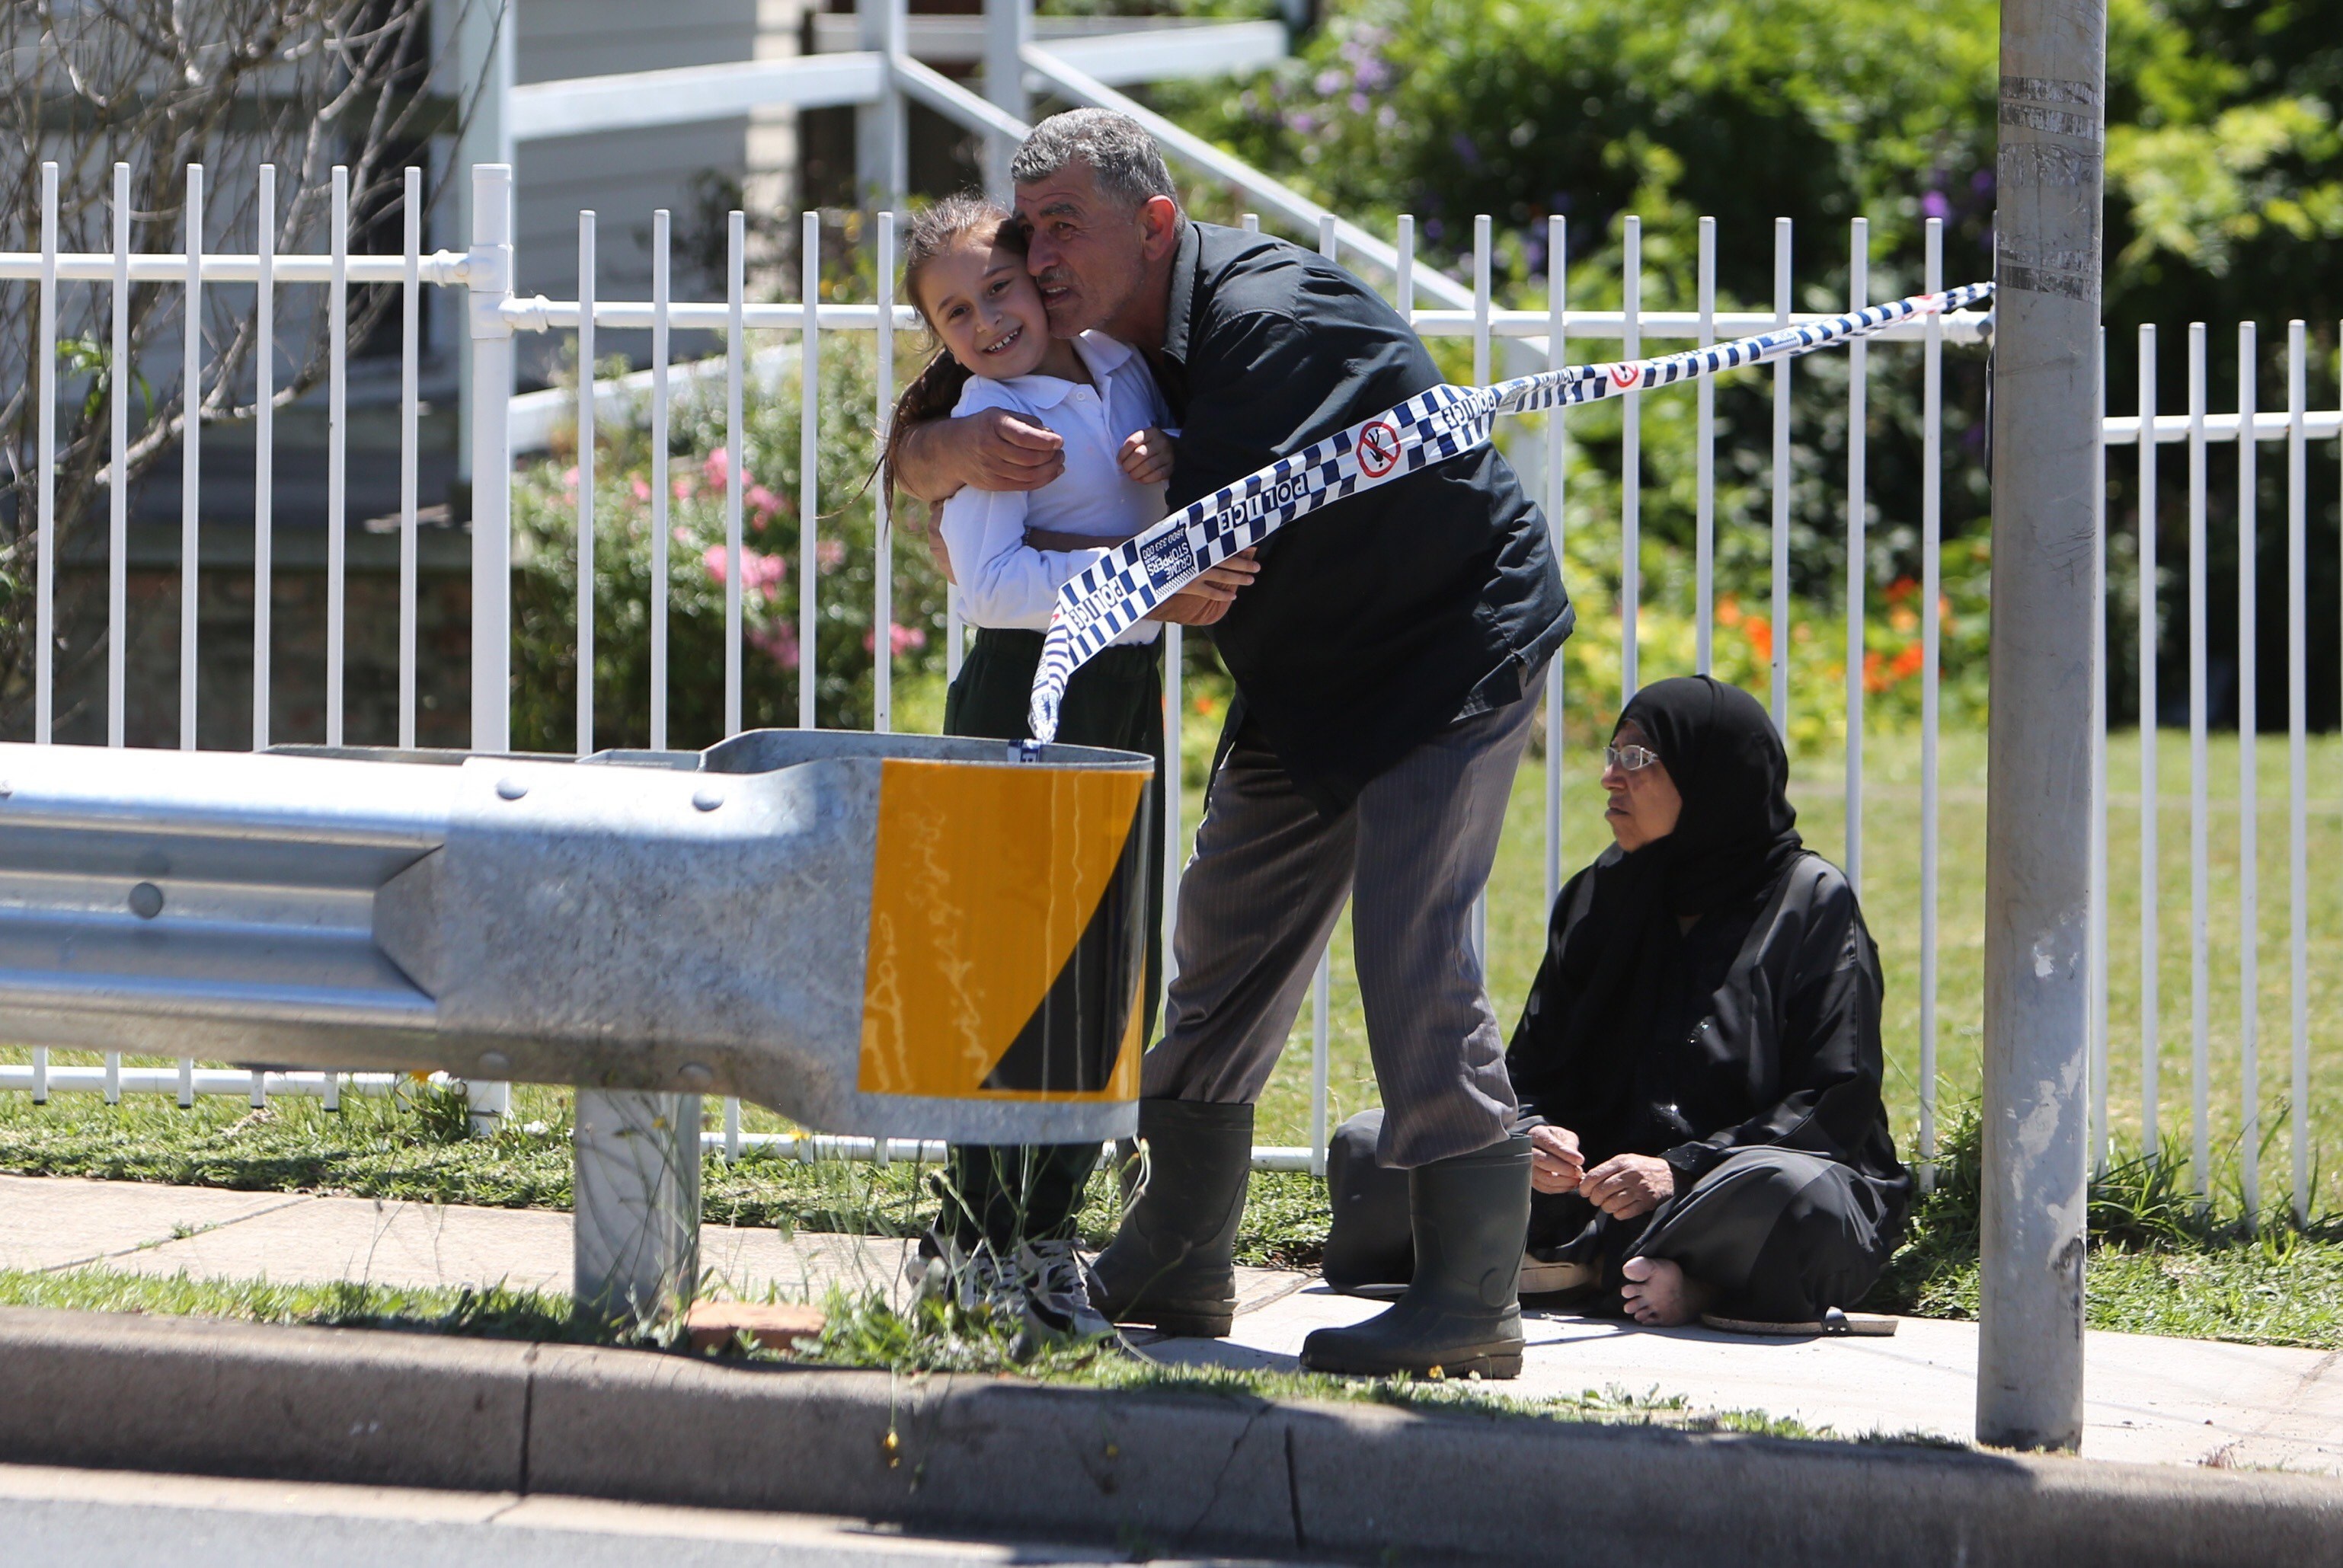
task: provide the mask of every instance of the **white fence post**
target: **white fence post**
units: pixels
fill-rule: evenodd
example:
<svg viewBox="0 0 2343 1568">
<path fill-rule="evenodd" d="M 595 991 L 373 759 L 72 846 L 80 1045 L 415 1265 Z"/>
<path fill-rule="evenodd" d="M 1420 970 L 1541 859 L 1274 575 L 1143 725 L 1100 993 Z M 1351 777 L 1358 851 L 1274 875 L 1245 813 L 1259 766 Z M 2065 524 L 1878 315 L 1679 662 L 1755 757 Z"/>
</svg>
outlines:
<svg viewBox="0 0 2343 1568">
<path fill-rule="evenodd" d="M 203 355 L 201 263 L 203 246 L 203 170 L 200 165 L 187 166 L 184 212 L 185 286 L 183 307 L 183 390 L 185 415 L 181 440 L 181 509 L 182 538 L 180 621 L 179 746 L 186 750 L 197 749 L 197 640 L 200 557 L 199 541 L 200 449 Z"/>
<path fill-rule="evenodd" d="M 2137 860 L 2140 916 L 2138 1022 L 2142 1150 L 2146 1159 L 2160 1159 L 2159 1107 L 2160 942 L 2158 843 L 2159 792 L 2157 646 L 2159 630 L 2157 546 L 2157 337 L 2154 324 L 2141 324 L 2138 336 L 2137 414 L 2139 428 L 2136 568 L 2139 819 Z"/>
<path fill-rule="evenodd" d="M 256 377 L 255 405 L 254 602 L 251 743 L 253 750 L 264 750 L 270 743 L 273 647 L 274 287 L 276 198 L 274 166 L 263 164 L 258 172 L 256 225 L 257 274 L 254 362 Z M 256 1106 L 262 1091 L 255 1076 Z"/>
<path fill-rule="evenodd" d="M 42 165 L 35 386 L 36 407 L 36 540 L 35 742 L 45 745 L 53 740 L 55 630 L 55 436 L 58 266 L 58 166 L 50 160 Z M 45 1065 L 45 1050 L 36 1055 L 36 1067 Z M 45 1098 L 45 1091 L 36 1089 L 36 1101 Z"/>
<path fill-rule="evenodd" d="M 1848 402 L 1846 444 L 1845 709 L 1844 869 L 1850 888 L 1860 897 L 1862 881 L 1865 629 L 1868 583 L 1866 512 L 1867 344 L 1859 339 L 1848 345 Z M 1866 218 L 1857 217 L 1851 221 L 1849 308 L 1859 310 L 1868 305 L 1869 240 Z"/>
<path fill-rule="evenodd" d="M 509 398 L 499 390 L 512 384 L 514 351 L 510 327 L 502 313 L 513 276 L 510 166 L 497 163 L 473 168 L 473 236 L 468 262 L 470 356 L 476 396 L 468 411 L 475 463 L 472 488 L 472 750 L 499 753 L 509 749 L 510 620 L 510 481 Z M 488 1132 L 510 1107 L 510 1085 L 499 1082 L 468 1084 L 473 1131 Z"/>
<path fill-rule="evenodd" d="M 1922 577 L 1922 789 L 1919 982 L 1919 1144 L 1916 1171 L 1923 1191 L 1933 1188 L 1936 1171 L 1937 1133 L 1937 1004 L 1939 990 L 1937 951 L 1939 860 L 1939 778 L 1942 421 L 1942 320 L 1930 317 L 1923 356 Z M 1942 290 L 1942 219 L 1931 217 L 1925 226 L 1924 290 Z"/>
<path fill-rule="evenodd" d="M 2256 323 L 2239 323 L 2237 349 L 2237 725 L 2238 749 L 2238 1026 L 2241 1128 L 2238 1147 L 2240 1191 L 2248 1229 L 2257 1226 L 2260 1203 L 2258 1159 L 2260 1134 L 2258 1050 L 2259 989 L 2258 940 L 2259 937 L 2258 739 L 2258 439 L 2255 430 L 2258 352 Z"/>
</svg>

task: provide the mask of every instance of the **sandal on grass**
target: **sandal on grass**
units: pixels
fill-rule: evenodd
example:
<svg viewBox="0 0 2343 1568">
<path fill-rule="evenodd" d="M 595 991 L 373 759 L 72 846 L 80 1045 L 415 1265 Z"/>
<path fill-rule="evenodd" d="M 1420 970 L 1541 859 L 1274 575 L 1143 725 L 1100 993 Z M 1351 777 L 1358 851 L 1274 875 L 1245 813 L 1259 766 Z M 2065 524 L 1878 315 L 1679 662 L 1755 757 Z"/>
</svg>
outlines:
<svg viewBox="0 0 2343 1568">
<path fill-rule="evenodd" d="M 1739 1319 L 1704 1312 L 1699 1321 L 1706 1327 L 1731 1333 L 1769 1337 L 1888 1337 L 1896 1333 L 1898 1319 L 1886 1314 L 1848 1313 L 1832 1307 L 1817 1321 L 1785 1322 Z"/>
</svg>

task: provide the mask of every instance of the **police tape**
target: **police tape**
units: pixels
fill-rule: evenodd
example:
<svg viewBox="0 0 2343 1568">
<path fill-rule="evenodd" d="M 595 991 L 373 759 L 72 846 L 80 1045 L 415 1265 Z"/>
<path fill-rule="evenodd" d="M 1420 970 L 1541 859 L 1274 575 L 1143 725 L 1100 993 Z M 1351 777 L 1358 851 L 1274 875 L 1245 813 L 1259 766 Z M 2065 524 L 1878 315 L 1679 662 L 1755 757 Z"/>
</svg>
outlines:
<svg viewBox="0 0 2343 1568">
<path fill-rule="evenodd" d="M 1440 385 L 1293 453 L 1157 522 L 1078 573 L 1059 591 L 1031 694 L 1029 719 L 1032 747 L 1053 740 L 1067 682 L 1084 663 L 1210 568 L 1259 543 L 1288 523 L 1348 497 L 1486 445 L 1496 417 L 1582 404 L 1778 360 L 1868 336 L 1896 324 L 1958 309 L 1987 297 L 1994 286 L 1981 282 L 1670 356 L 1555 369 L 1478 388 Z"/>
</svg>

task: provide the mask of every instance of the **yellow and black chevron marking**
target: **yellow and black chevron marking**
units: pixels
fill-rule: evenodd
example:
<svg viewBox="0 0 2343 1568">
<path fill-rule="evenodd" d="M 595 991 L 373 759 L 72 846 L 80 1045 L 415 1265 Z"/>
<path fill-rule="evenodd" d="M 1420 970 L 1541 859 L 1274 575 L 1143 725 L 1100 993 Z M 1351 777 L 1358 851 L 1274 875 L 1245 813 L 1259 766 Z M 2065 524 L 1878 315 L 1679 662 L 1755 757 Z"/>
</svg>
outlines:
<svg viewBox="0 0 2343 1568">
<path fill-rule="evenodd" d="M 966 1099 L 1109 1101 L 1136 1098 L 1145 962 L 1147 774 L 887 759 L 882 765 L 859 1080 L 862 1091 Z"/>
</svg>

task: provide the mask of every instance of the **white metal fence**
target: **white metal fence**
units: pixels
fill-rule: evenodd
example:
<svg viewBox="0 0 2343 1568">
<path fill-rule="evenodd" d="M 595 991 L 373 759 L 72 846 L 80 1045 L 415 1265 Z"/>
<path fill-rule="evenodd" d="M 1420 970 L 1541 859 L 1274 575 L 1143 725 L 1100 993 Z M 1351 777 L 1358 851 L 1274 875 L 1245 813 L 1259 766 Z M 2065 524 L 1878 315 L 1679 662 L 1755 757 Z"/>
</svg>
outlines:
<svg viewBox="0 0 2343 1568">
<path fill-rule="evenodd" d="M 893 334 L 916 316 L 894 298 L 894 224 L 889 214 L 875 226 L 878 299 L 870 305 L 820 302 L 823 242 L 817 214 L 803 215 L 800 301 L 750 301 L 741 216 L 730 218 L 726 298 L 684 302 L 671 297 L 665 213 L 655 215 L 652 297 L 645 301 L 594 298 L 595 214 L 578 215 L 580 299 L 518 298 L 513 290 L 509 170 L 481 165 L 473 170 L 474 242 L 468 252 L 422 254 L 414 216 L 422 208 L 410 171 L 406 248 L 401 256 L 349 256 L 346 184 L 337 170 L 328 252 L 282 256 L 270 253 L 273 176 L 259 171 L 259 242 L 254 254 L 206 253 L 201 239 L 203 170 L 191 167 L 183 250 L 170 255 L 127 255 L 127 169 L 116 168 L 116 249 L 111 254 L 59 254 L 54 166 L 45 169 L 38 253 L 0 255 L 0 284 L 29 285 L 41 292 L 35 347 L 41 418 L 35 739 L 50 742 L 55 673 L 57 307 L 65 289 L 111 290 L 112 319 L 121 328 L 131 283 L 256 285 L 261 350 L 255 515 L 254 743 L 266 745 L 275 457 L 266 377 L 275 289 L 280 284 L 325 284 L 331 340 L 328 403 L 326 738 L 342 744 L 342 653 L 347 636 L 344 546 L 346 294 L 351 285 L 390 284 L 402 289 L 397 740 L 416 738 L 417 322 L 427 286 L 466 292 L 471 387 L 508 388 L 515 333 L 574 333 L 579 368 L 577 548 L 593 560 L 597 330 L 648 327 L 652 583 L 667 583 L 670 333 L 679 327 L 723 334 L 722 374 L 730 451 L 740 451 L 748 332 L 794 334 L 800 347 L 799 723 L 813 724 L 820 544 L 817 452 L 823 421 L 864 412 L 821 407 L 819 370 L 825 333 L 870 333 L 876 339 L 877 389 L 870 416 L 883 433 L 893 393 Z M 2184 417 L 2154 409 L 2153 330 L 2143 330 L 2142 415 L 2106 420 L 2107 443 L 2137 446 L 2140 489 L 2154 515 L 2157 447 L 2185 442 L 2189 452 L 2193 1160 L 2200 1184 L 2209 1165 L 2206 615 L 2207 447 L 2236 442 L 2240 456 L 2239 525 L 2250 540 L 2256 497 L 2253 456 L 2262 442 L 2285 442 L 2288 473 L 2293 1201 L 2309 1205 L 2305 481 L 2310 444 L 2343 434 L 2343 413 L 2308 409 L 2307 348 L 2302 323 L 2288 329 L 2287 409 L 2214 415 L 2205 407 L 2204 328 L 2189 331 L 2189 407 Z M 1469 337 L 1474 377 L 1491 379 L 1493 350 L 1512 339 L 1551 367 L 1590 341 L 1616 344 L 1622 359 L 1653 342 L 1700 344 L 1818 317 L 1795 310 L 1792 225 L 1772 232 L 1772 310 L 1724 310 L 1716 303 L 1716 227 L 1699 225 L 1695 309 L 1647 311 L 1643 306 L 1642 235 L 1626 218 L 1618 308 L 1574 309 L 1566 297 L 1565 230 L 1551 219 L 1544 310 L 1499 308 L 1491 286 L 1492 226 L 1474 226 L 1470 287 L 1418 265 L 1410 219 L 1389 245 L 1292 196 L 1280 216 L 1313 218 L 1321 250 L 1353 264 L 1367 264 L 1425 337 Z M 472 491 L 472 747 L 509 747 L 512 430 L 508 399 L 477 396 L 465 415 L 478 476 Z M 1849 347 L 1844 507 L 1845 597 L 1845 869 L 1859 890 L 1864 870 L 1867 344 Z M 1923 643 L 1918 1059 L 1921 1159 L 1933 1159 L 1936 1140 L 1939 845 L 1937 616 L 1919 616 Z M 0 1066 L 0 1088 L 50 1093 L 382 1093 L 371 1077 L 53 1066 L 36 1050 L 29 1066 Z M 1778 722 L 1821 695 L 1792 691 L 1792 360 L 1771 367 L 1769 699 Z M 1916 323 L 1881 334 L 1879 341 L 1916 343 L 1923 439 L 1921 604 L 1939 602 L 1944 347 L 1976 345 L 1984 319 L 1970 314 Z M 1550 900 L 1564 876 L 1561 829 L 1564 719 L 1571 704 L 1608 708 L 1647 678 L 1634 617 L 1622 619 L 1621 691 L 1566 691 L 1561 660 L 1549 671 L 1544 845 L 1545 890 Z M 2159 950 L 2154 727 L 2143 725 L 2142 1122 L 2152 1150 L 2160 1091 L 2154 960 Z M 1714 654 L 1716 536 L 1715 382 L 1698 380 L 1688 394 L 1695 403 L 1696 668 L 1707 670 Z M 724 716 L 728 733 L 740 728 L 742 694 L 742 463 L 729 464 L 726 489 Z M 1642 393 L 1621 400 L 1621 602 L 1641 606 Z M 126 486 L 110 489 L 108 742 L 124 743 Z M 1258 1151 L 1263 1166 L 1322 1170 L 1328 1117 L 1328 970 L 1322 959 L 1313 991 L 1311 1142 Z M 2259 1104 L 2254 943 L 2242 944 L 2244 1186 L 2258 1205 Z M 895 544 L 883 494 L 878 498 L 872 684 L 875 724 L 892 725 L 890 661 L 885 651 Z M 2093 1100 L 2103 1159 L 2108 1127 L 2109 1030 L 2105 896 L 2094 901 L 2096 1010 Z M 665 595 L 649 606 L 651 703 L 646 745 L 667 744 L 668 624 Z M 189 430 L 182 488 L 183 593 L 193 602 L 199 531 L 200 430 Z M 1558 417 L 1544 432 L 1542 498 L 1559 541 L 1572 523 Z M 203 649 L 192 615 L 179 628 L 181 744 L 192 747 Z M 2251 737 L 2255 573 L 2240 573 L 2241 721 Z M 2144 594 L 2137 633 L 2143 714 L 2157 713 L 2155 594 Z M 1869 241 L 1863 220 L 1852 226 L 1847 272 L 1851 307 L 1867 304 Z M 1167 628 L 1166 720 L 1178 735 L 1182 700 L 1179 628 Z M 2098 887 L 2106 889 L 2105 709 L 2095 765 Z M 593 572 L 580 572 L 577 624 L 578 668 L 591 670 Z M 2245 930 L 2254 930 L 2253 810 L 2242 812 Z M 1941 224 L 1926 225 L 1924 288 L 1944 287 Z M 127 449 L 127 377 L 109 400 L 113 452 Z M 593 682 L 578 681 L 577 722 L 582 749 L 595 733 Z M 1176 760 L 1163 808 L 1176 845 L 1182 803 Z M 731 1106 L 720 1138 L 732 1153 L 752 1140 Z M 854 1140 L 787 1141 L 803 1154 L 855 1151 Z M 2157 572 L 2153 529 L 2143 530 L 2139 550 L 2146 581 Z M 2253 748 L 2243 749 L 2241 789 L 2249 803 L 2257 788 Z M 200 367 L 195 326 L 187 329 L 186 375 Z M 2253 327 L 2242 331 L 2241 361 L 2257 365 Z M 1176 898 L 1178 854 L 1163 889 L 1167 915 Z M 957 668 L 960 626 L 955 614 L 947 647 Z M 484 1110 L 499 1108 L 491 1086 L 477 1086 Z"/>
</svg>

